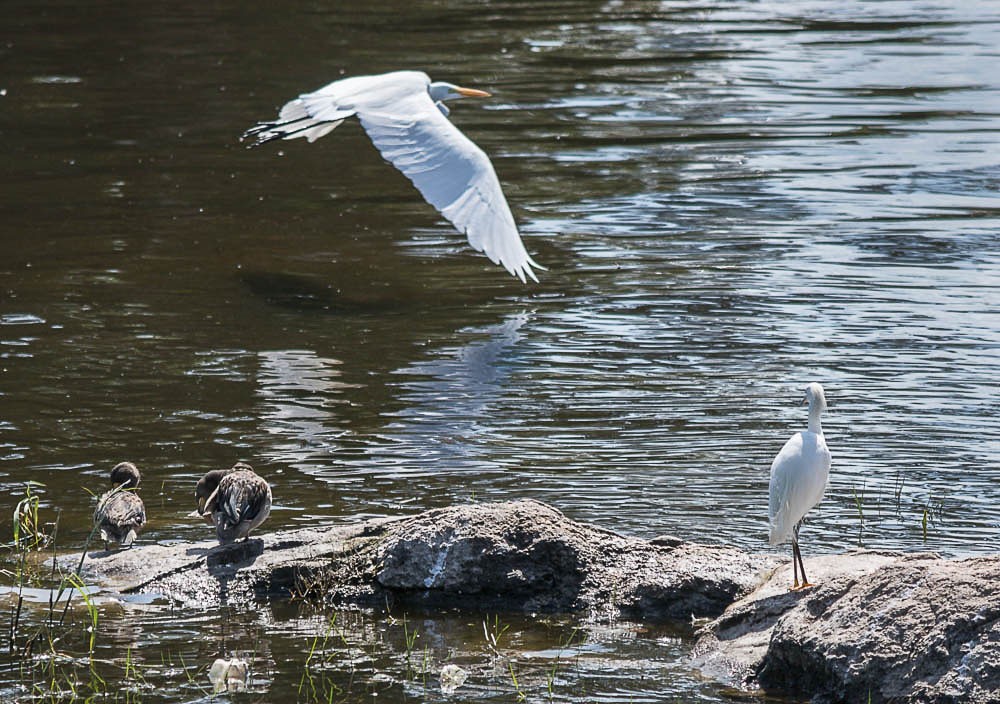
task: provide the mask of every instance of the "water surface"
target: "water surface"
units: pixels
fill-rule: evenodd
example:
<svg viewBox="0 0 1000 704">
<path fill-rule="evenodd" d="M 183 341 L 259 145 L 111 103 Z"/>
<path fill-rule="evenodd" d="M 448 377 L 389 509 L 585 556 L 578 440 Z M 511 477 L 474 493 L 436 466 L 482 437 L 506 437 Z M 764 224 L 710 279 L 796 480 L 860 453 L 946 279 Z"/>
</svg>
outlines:
<svg viewBox="0 0 1000 704">
<path fill-rule="evenodd" d="M 866 546 L 962 555 L 995 552 L 1000 524 L 1000 437 L 996 379 L 1000 377 L 1000 160 L 999 11 L 989 3 L 879 2 L 627 2 L 322 4 L 291 1 L 280 10 L 229 3 L 146 6 L 11 3 L 4 15 L 0 139 L 8 154 L 0 179 L 0 484 L 12 508 L 30 478 L 44 483 L 42 515 L 59 517 L 59 544 L 68 548 L 85 540 L 95 492 L 117 460 L 132 459 L 145 471 L 146 541 L 194 540 L 205 529 L 188 518 L 196 476 L 245 458 L 273 483 L 276 504 L 266 530 L 356 517 L 401 515 L 460 501 L 538 497 L 577 519 L 646 538 L 665 532 L 765 551 L 767 466 L 788 435 L 806 424 L 800 391 L 812 379 L 824 383 L 831 407 L 823 423 L 835 459 L 829 491 L 802 533 L 806 554 Z M 237 136 L 288 100 L 338 77 L 406 68 L 493 92 L 493 100 L 457 103 L 451 119 L 491 156 L 533 258 L 549 268 L 538 285 L 523 285 L 473 251 L 374 150 L 357 124 L 346 124 L 320 142 L 244 151 Z M 227 651 L 260 657 L 251 687 L 262 694 L 297 688 L 311 643 L 333 616 L 275 603 L 257 613 L 180 613 L 155 605 L 104 608 L 98 651 L 110 663 L 130 645 L 157 689 L 136 691 L 149 701 L 189 701 L 200 695 L 185 673 Z M 586 651 L 557 668 L 556 699 L 585 701 L 723 700 L 724 694 L 685 669 L 686 635 L 650 625 L 585 626 Z M 444 697 L 407 670 L 400 614 L 339 615 L 347 645 L 327 665 L 339 699 L 437 700 Z M 466 700 L 514 700 L 513 679 L 483 646 L 480 615 L 425 614 L 419 632 L 438 634 L 431 661 L 471 667 Z M 558 648 L 575 626 L 512 618 L 506 657 L 529 670 L 537 652 Z M 527 674 L 532 699 L 549 696 L 543 667 Z M 1 676 L 6 693 L 23 683 L 14 659 Z"/>
</svg>

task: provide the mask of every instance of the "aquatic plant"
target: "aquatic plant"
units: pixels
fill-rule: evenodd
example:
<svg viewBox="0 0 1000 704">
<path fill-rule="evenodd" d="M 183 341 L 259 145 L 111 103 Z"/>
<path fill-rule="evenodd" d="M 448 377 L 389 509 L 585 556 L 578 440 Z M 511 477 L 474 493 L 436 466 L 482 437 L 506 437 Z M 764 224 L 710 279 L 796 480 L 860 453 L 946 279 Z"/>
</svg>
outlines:
<svg viewBox="0 0 1000 704">
<path fill-rule="evenodd" d="M 522 702 L 526 701 L 527 697 L 526 693 L 522 689 L 521 685 L 516 674 L 513 661 L 507 663 L 512 682 L 515 689 L 515 692 L 518 702 Z"/>
<path fill-rule="evenodd" d="M 405 613 L 402 622 L 404 633 L 404 637 L 406 648 L 406 657 L 408 662 L 409 662 L 416 639 L 419 638 L 419 629 L 408 629 L 408 625 Z"/>
<path fill-rule="evenodd" d="M 856 487 L 852 487 L 852 491 L 855 508 L 858 514 L 859 522 L 858 543 L 859 547 L 863 545 L 863 533 L 865 521 L 863 506 L 865 491 L 865 485 L 863 482 L 860 495 L 859 497 Z"/>
<path fill-rule="evenodd" d="M 42 483 L 33 480 L 25 483 L 25 496 L 16 505 L 13 512 L 13 543 L 16 550 L 35 550 L 45 547 L 51 538 L 43 529 L 39 515 L 40 499 L 39 495 L 32 492 L 32 487 L 45 487 Z"/>
<path fill-rule="evenodd" d="M 482 623 L 486 646 L 488 651 L 494 656 L 498 658 L 502 656 L 500 649 L 500 640 L 504 634 L 509 628 L 509 624 L 500 624 L 499 615 L 495 614 L 491 623 L 489 616 L 484 619 Z"/>
<path fill-rule="evenodd" d="M 901 471 L 897 471 L 894 483 L 894 487 L 893 491 L 895 500 L 895 511 L 898 517 L 901 512 L 901 498 L 905 483 L 905 477 Z"/>
<path fill-rule="evenodd" d="M 37 581 L 37 575 L 30 571 L 28 558 L 29 552 L 43 548 L 49 541 L 49 536 L 44 532 L 39 516 L 40 496 L 32 491 L 32 487 L 41 487 L 45 485 L 35 481 L 29 481 L 25 483 L 24 497 L 14 507 L 12 519 L 12 548 L 16 555 L 14 572 L 3 570 L 6 574 L 10 575 L 17 586 L 17 599 L 12 608 L 9 630 L 8 644 L 11 653 L 15 652 L 24 600 L 24 589 L 27 584 Z"/>
<path fill-rule="evenodd" d="M 89 534 L 75 570 L 65 574 L 56 560 L 56 540 L 59 512 L 54 523 L 43 523 L 40 514 L 40 501 L 35 489 L 42 485 L 36 481 L 26 485 L 24 498 L 19 501 L 13 512 L 12 543 L 16 556 L 15 580 L 17 585 L 17 598 L 12 607 L 8 642 L 10 654 L 18 656 L 22 686 L 36 698 L 49 700 L 106 698 L 108 694 L 107 682 L 99 670 L 95 654 L 99 629 L 99 610 L 80 574 L 94 531 Z M 48 610 L 27 630 L 22 622 L 25 588 L 29 585 L 47 588 Z M 87 656 L 82 662 L 67 653 L 67 647 L 81 631 L 77 623 L 66 623 L 70 607 L 78 595 L 86 613 L 82 630 Z M 30 553 L 39 551 L 50 545 L 53 553 L 50 571 L 46 572 L 45 561 L 29 557 Z M 129 657 L 126 664 L 128 677 L 133 677 L 138 673 Z M 125 694 L 125 701 L 137 700 L 130 694 Z"/>
<path fill-rule="evenodd" d="M 335 696 L 343 694 L 342 688 L 328 677 L 324 671 L 319 671 L 318 668 L 325 668 L 333 662 L 336 653 L 328 650 L 328 645 L 334 633 L 334 629 L 337 622 L 337 612 L 333 613 L 327 624 L 326 630 L 322 637 L 318 634 L 313 637 L 302 670 L 297 692 L 300 702 L 305 696 L 305 701 L 312 702 L 332 702 Z M 346 646 L 346 640 L 341 630 L 340 635 L 341 640 Z"/>
<path fill-rule="evenodd" d="M 85 605 L 90 621 L 90 625 L 87 629 L 89 634 L 88 651 L 92 660 L 95 647 L 98 625 L 98 620 L 99 614 L 95 603 L 91 598 L 86 586 L 78 575 L 74 573 L 66 576 L 64 582 L 67 585 L 80 595 Z M 67 596 L 67 609 L 69 604 L 72 594 Z"/>
<path fill-rule="evenodd" d="M 554 686 L 559 666 L 561 663 L 563 653 L 566 649 L 570 648 L 575 638 L 579 632 L 579 627 L 574 627 L 565 641 L 560 641 L 560 647 L 552 664 L 546 671 L 546 689 L 550 703 L 553 700 L 554 696 Z"/>
</svg>

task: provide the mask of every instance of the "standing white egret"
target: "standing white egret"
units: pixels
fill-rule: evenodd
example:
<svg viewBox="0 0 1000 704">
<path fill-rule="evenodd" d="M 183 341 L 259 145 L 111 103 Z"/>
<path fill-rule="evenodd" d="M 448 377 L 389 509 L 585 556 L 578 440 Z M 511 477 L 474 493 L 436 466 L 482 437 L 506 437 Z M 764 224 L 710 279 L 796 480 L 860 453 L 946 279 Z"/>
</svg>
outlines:
<svg viewBox="0 0 1000 704">
<path fill-rule="evenodd" d="M 451 123 L 445 101 L 467 97 L 490 97 L 488 92 L 432 81 L 426 74 L 418 71 L 399 71 L 379 75 L 354 77 L 335 81 L 314 92 L 301 95 L 283 106 L 276 121 L 259 123 L 245 132 L 242 139 L 253 138 L 252 148 L 273 140 L 305 137 L 310 143 L 327 134 L 349 117 L 356 116 L 381 155 L 412 181 L 423 197 L 468 238 L 470 245 L 504 267 L 523 282 L 529 277 L 538 282 L 532 267 L 541 268 L 526 251 L 492 165 L 486 154 Z"/>
<path fill-rule="evenodd" d="M 769 491 L 769 541 L 771 545 L 779 544 L 791 536 L 793 559 L 793 590 L 812 586 L 807 580 L 798 541 L 799 529 L 806 513 L 822 499 L 827 483 L 831 460 L 831 455 L 825 441 L 820 421 L 821 414 L 827 407 L 824 390 L 819 383 L 813 382 L 806 388 L 804 401 L 809 407 L 808 429 L 793 435 L 785 444 L 771 464 Z M 798 580 L 799 571 L 802 576 L 801 585 Z"/>
</svg>

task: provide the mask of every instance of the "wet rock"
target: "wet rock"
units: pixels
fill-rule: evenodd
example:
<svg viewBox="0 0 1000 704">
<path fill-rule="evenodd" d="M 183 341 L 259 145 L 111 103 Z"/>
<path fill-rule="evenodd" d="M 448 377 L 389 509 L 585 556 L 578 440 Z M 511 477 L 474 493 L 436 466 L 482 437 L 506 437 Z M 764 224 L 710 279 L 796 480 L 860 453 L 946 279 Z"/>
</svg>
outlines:
<svg viewBox="0 0 1000 704">
<path fill-rule="evenodd" d="M 1000 597 L 996 594 L 1000 576 L 1000 556 L 948 561 L 932 554 L 907 555 L 868 551 L 809 559 L 809 574 L 818 587 L 800 592 L 788 592 L 789 567 L 782 567 L 755 591 L 729 607 L 721 617 L 703 627 L 694 653 L 695 662 L 706 674 L 744 688 L 762 688 L 769 693 L 810 697 L 815 704 L 839 702 L 1000 702 Z"/>
<path fill-rule="evenodd" d="M 399 598 L 431 605 L 466 605 L 500 609 L 514 603 L 526 611 L 592 611 L 610 615 L 682 619 L 719 612 L 736 597 L 752 589 L 771 562 L 728 547 L 683 543 L 663 546 L 571 521 L 558 511 L 535 500 L 493 504 L 476 504 L 432 511 L 402 522 L 378 548 L 376 582 Z"/>
<path fill-rule="evenodd" d="M 550 506 L 531 500 L 454 506 L 399 519 L 370 521 L 356 525 L 294 530 L 221 547 L 209 542 L 171 546 L 149 545 L 118 553 L 95 553 L 88 557 L 88 569 L 106 586 L 124 593 L 156 593 L 184 603 L 240 603 L 264 596 L 298 594 L 334 604 L 381 606 L 388 603 L 530 611 L 584 611 L 595 617 L 679 618 L 717 615 L 734 600 L 753 589 L 773 563 L 771 558 L 752 556 L 737 549 L 672 540 L 655 544 L 572 521 Z"/>
<path fill-rule="evenodd" d="M 568 610 L 582 605 L 577 603 L 587 572 L 580 539 L 580 528 L 557 511 L 539 503 L 526 501 L 502 504 L 482 504 L 436 510 L 403 521 L 377 548 L 375 582 L 401 599 L 435 604 L 447 600 L 453 605 L 482 605 L 488 608 L 497 608 L 512 600 L 520 603 L 523 610 L 536 611 Z"/>
</svg>

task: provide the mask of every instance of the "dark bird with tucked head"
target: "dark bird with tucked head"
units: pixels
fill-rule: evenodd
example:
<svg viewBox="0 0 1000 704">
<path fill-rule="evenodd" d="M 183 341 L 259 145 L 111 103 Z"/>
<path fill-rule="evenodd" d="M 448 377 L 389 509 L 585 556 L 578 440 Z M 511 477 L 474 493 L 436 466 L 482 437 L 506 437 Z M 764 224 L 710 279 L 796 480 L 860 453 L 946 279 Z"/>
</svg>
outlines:
<svg viewBox="0 0 1000 704">
<path fill-rule="evenodd" d="M 269 484 L 246 463 L 240 461 L 228 470 L 211 470 L 198 481 L 196 492 L 199 513 L 207 523 L 215 526 L 219 544 L 225 544 L 248 538 L 250 532 L 261 524 L 268 517 L 271 506 L 272 496 Z"/>
<path fill-rule="evenodd" d="M 146 515 L 144 505 L 141 499 L 135 492 L 141 479 L 140 472 L 132 462 L 121 462 L 113 468 L 110 475 L 112 489 L 100 496 L 93 518 L 107 549 L 109 543 L 116 543 L 125 548 L 131 547 L 137 537 L 140 530 L 146 522 Z"/>
</svg>

